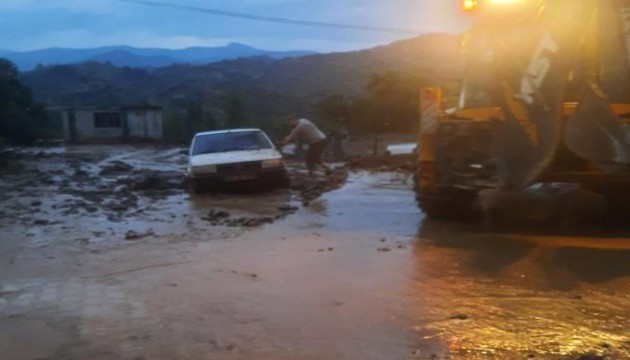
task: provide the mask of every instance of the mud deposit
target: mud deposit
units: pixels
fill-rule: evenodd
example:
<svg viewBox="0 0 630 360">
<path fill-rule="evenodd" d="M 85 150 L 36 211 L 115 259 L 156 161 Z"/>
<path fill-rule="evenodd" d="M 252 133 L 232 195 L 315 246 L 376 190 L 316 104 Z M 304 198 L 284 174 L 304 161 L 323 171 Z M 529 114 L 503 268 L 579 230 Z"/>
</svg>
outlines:
<svg viewBox="0 0 630 360">
<path fill-rule="evenodd" d="M 5 231 L 28 238 L 37 238 L 38 233 L 56 231 L 84 242 L 114 236 L 127 240 L 172 234 L 175 229 L 182 233 L 197 225 L 203 226 L 254 227 L 274 222 L 293 212 L 302 204 L 306 205 L 326 192 L 340 187 L 348 176 L 345 168 L 337 168 L 331 176 L 307 177 L 299 164 L 289 165 L 293 179 L 291 189 L 258 189 L 256 184 L 247 184 L 241 193 L 237 188 L 226 194 L 197 195 L 188 193 L 184 173 L 187 157 L 186 149 L 124 146 L 84 146 L 84 147 L 14 150 L 4 156 L 12 161 L 0 176 L 0 207 L 1 224 Z"/>
<path fill-rule="evenodd" d="M 89 147 L 20 155 L 22 165 L 0 176 L 1 229 L 0 248 L 0 358 L 11 360 L 365 360 L 473 360 L 536 359 L 553 360 L 630 359 L 630 245 L 627 237 L 547 236 L 488 232 L 461 224 L 426 220 L 415 204 L 409 172 L 350 171 L 340 166 L 333 176 L 308 177 L 300 165 L 292 166 L 293 188 L 243 194 L 187 195 L 181 182 L 185 154 L 179 149 Z"/>
</svg>

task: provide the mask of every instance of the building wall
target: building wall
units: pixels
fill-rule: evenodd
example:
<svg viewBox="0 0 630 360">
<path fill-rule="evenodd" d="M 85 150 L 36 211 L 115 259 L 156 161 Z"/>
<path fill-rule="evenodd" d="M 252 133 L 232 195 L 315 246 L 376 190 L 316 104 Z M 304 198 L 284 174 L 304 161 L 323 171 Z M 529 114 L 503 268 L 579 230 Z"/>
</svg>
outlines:
<svg viewBox="0 0 630 360">
<path fill-rule="evenodd" d="M 141 109 L 127 110 L 122 111 L 118 110 L 98 109 L 67 109 L 62 112 L 63 123 L 67 141 L 71 140 L 70 117 L 71 110 L 75 113 L 76 141 L 84 141 L 92 139 L 124 139 L 125 137 L 159 139 L 163 138 L 162 119 L 162 114 L 161 110 L 148 109 L 148 110 Z M 120 126 L 110 127 L 102 127 L 104 123 L 100 123 L 101 127 L 97 127 L 97 122 L 94 116 L 99 113 L 118 113 L 120 116 Z"/>
<path fill-rule="evenodd" d="M 163 120 L 162 111 L 151 111 L 150 116 L 148 120 L 148 136 L 152 138 L 159 139 L 163 139 Z"/>
<path fill-rule="evenodd" d="M 64 129 L 66 134 L 66 138 L 70 141 L 70 112 L 74 110 L 75 118 L 75 123 L 77 135 L 77 140 L 80 141 L 91 139 L 104 139 L 119 138 L 123 136 L 122 122 L 120 127 L 96 127 L 95 118 L 95 114 L 99 112 L 105 112 L 112 113 L 118 111 L 112 110 L 99 110 L 99 111 L 88 109 L 75 109 L 73 110 L 67 110 L 63 112 Z"/>
<path fill-rule="evenodd" d="M 162 116 L 161 111 L 153 110 L 130 110 L 126 112 L 126 116 L 130 137 L 161 139 L 163 137 L 162 122 Z"/>
</svg>

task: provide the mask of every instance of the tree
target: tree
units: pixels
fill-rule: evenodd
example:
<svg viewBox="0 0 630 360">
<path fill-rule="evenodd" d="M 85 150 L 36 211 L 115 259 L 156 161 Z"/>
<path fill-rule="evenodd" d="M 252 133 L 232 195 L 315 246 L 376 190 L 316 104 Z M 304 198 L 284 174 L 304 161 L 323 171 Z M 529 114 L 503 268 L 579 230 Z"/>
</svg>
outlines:
<svg viewBox="0 0 630 360">
<path fill-rule="evenodd" d="M 323 130 L 329 133 L 349 130 L 352 122 L 352 114 L 350 101 L 342 95 L 333 95 L 324 98 L 313 105 L 313 112 L 316 118 L 320 119 L 320 124 Z"/>
<path fill-rule="evenodd" d="M 367 86 L 367 98 L 370 104 L 372 117 L 371 122 L 375 131 L 377 128 L 383 131 L 398 132 L 408 132 L 416 130 L 419 119 L 419 90 L 427 84 L 422 78 L 414 74 L 391 71 L 373 75 Z"/>
<path fill-rule="evenodd" d="M 219 125 L 217 120 L 213 112 L 213 108 L 208 106 L 205 100 L 201 97 L 187 100 L 184 110 L 179 110 L 175 107 L 169 110 L 165 117 L 165 124 L 166 136 L 169 140 L 184 141 L 188 141 L 198 132 L 215 130 Z"/>
<path fill-rule="evenodd" d="M 4 59 L 0 59 L 0 138 L 4 138 L 11 142 L 19 144 L 27 144 L 43 136 L 50 125 L 49 119 L 46 113 L 44 106 L 35 102 L 30 89 L 22 84 L 18 77 L 18 71 L 15 65 L 11 62 Z"/>
<path fill-rule="evenodd" d="M 225 98 L 225 103 L 224 108 L 227 115 L 227 126 L 230 128 L 242 128 L 248 125 L 248 120 L 242 93 L 239 91 L 231 91 Z"/>
<path fill-rule="evenodd" d="M 167 141 L 180 142 L 186 142 L 190 140 L 189 134 L 186 134 L 185 123 L 186 116 L 181 110 L 169 109 L 164 115 L 163 130 L 164 128 L 164 136 Z"/>
<path fill-rule="evenodd" d="M 185 120 L 185 133 L 187 138 L 192 138 L 197 131 L 199 130 L 200 124 L 203 120 L 203 106 L 201 100 L 189 100 L 187 107 L 187 112 Z"/>
</svg>

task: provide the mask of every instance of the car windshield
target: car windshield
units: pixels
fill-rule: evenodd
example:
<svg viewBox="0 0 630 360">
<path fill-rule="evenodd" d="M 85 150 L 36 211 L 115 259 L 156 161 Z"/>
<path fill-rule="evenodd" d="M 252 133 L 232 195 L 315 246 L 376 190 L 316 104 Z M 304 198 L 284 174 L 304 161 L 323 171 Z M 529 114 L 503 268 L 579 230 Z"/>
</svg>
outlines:
<svg viewBox="0 0 630 360">
<path fill-rule="evenodd" d="M 196 136 L 193 144 L 192 155 L 226 152 L 233 151 L 248 150 L 271 149 L 273 146 L 265 135 L 260 131 L 239 131 L 237 132 L 231 132 L 200 135 Z"/>
</svg>

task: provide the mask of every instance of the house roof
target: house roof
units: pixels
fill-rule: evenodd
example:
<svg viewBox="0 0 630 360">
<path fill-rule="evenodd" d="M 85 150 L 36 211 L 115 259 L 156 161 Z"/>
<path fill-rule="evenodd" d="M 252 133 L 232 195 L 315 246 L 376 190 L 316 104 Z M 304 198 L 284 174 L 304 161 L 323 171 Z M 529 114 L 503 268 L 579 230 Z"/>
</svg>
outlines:
<svg viewBox="0 0 630 360">
<path fill-rule="evenodd" d="M 71 110 L 84 111 L 105 112 L 120 111 L 160 111 L 164 108 L 160 106 L 134 106 L 112 107 L 106 107 L 84 106 L 50 106 L 46 108 L 50 111 L 67 111 Z"/>
<path fill-rule="evenodd" d="M 138 106 L 125 106 L 120 108 L 120 110 L 125 111 L 160 111 L 164 108 L 160 106 L 144 105 L 140 105 Z"/>
</svg>

